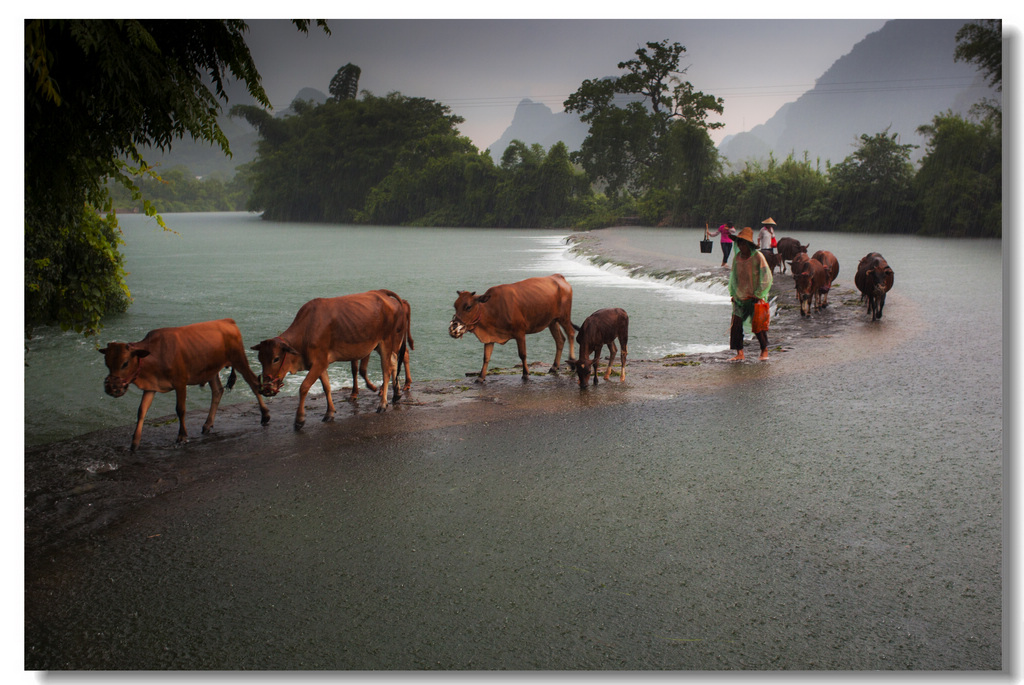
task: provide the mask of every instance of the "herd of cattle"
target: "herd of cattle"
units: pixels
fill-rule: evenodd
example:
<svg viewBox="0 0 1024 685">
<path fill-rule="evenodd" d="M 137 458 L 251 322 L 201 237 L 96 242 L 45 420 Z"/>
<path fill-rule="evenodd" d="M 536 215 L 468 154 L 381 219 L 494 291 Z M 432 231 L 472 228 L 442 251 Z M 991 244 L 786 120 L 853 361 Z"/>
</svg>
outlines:
<svg viewBox="0 0 1024 685">
<path fill-rule="evenodd" d="M 796 238 L 785 237 L 777 240 L 777 253 L 763 252 L 771 270 L 781 266 L 781 272 L 786 273 L 786 262 L 789 262 L 791 273 L 794 279 L 802 316 L 809 316 L 812 308 L 819 309 L 828 306 L 828 294 L 839 273 L 839 263 L 834 254 L 825 250 L 816 251 L 811 257 L 806 256 L 808 245 L 801 245 Z M 867 301 L 867 312 L 873 321 L 881 318 L 887 292 L 893 287 L 894 272 L 882 255 L 874 251 L 861 259 L 854 277 L 854 284 L 860 292 L 862 301 Z"/>
<path fill-rule="evenodd" d="M 307 372 L 300 386 L 294 425 L 297 431 L 305 423 L 305 402 L 309 389 L 319 378 L 328 404 L 323 420 L 330 421 L 335 413 L 327 367 L 334 362 L 350 361 L 353 380 L 350 400 L 357 397 L 359 375 L 368 389 L 379 393 L 378 413 L 387 409 L 389 386 L 395 403 L 410 386 L 409 351 L 413 349 L 410 303 L 388 289 L 330 298 L 315 298 L 302 306 L 285 332 L 253 346 L 262 369 L 257 376 L 248 363 L 240 331 L 232 318 L 152 330 L 138 343 L 113 342 L 100 350 L 109 372 L 103 383 L 106 394 L 120 398 L 133 383 L 143 392 L 131 445 L 132 452 L 139 446 L 144 419 L 156 394 L 175 390 L 178 427 L 177 443 L 188 442 L 185 415 L 187 385 L 211 385 L 211 406 L 201 432 L 210 432 L 225 387 L 232 388 L 239 372 L 257 397 L 263 426 L 271 419 L 264 398 L 277 395 L 287 374 Z M 515 339 L 525 378 L 530 373 L 526 360 L 526 336 L 549 329 L 557 346 L 550 372 L 558 372 L 564 344 L 568 341 L 567 365 L 577 374 L 580 389 L 597 380 L 602 347 L 610 350 L 604 379 L 609 380 L 618 343 L 621 359 L 620 382 L 625 380 L 629 317 L 621 308 L 599 309 L 577 326 L 571 322 L 572 288 L 562 275 L 558 274 L 490 287 L 484 294 L 459 290 L 448 334 L 455 339 L 471 331 L 484 345 L 483 364 L 476 381 L 484 381 L 494 345 Z M 766 254 L 772 269 L 789 264 L 797 285 L 802 315 L 809 315 L 813 297 L 816 307 L 827 306 L 827 293 L 839 270 L 838 262 L 830 252 L 820 251 L 808 259 L 806 246 L 791 238 L 778 240 L 778 254 Z M 886 293 L 893 285 L 893 271 L 878 253 L 870 253 L 861 260 L 854 280 L 873 320 L 881 318 Z M 365 375 L 373 351 L 379 354 L 384 379 L 378 389 Z M 226 385 L 221 382 L 220 370 L 231 367 Z M 400 389 L 399 376 L 404 365 L 406 382 Z M 578 359 L 573 352 L 573 337 L 579 346 Z"/>
</svg>

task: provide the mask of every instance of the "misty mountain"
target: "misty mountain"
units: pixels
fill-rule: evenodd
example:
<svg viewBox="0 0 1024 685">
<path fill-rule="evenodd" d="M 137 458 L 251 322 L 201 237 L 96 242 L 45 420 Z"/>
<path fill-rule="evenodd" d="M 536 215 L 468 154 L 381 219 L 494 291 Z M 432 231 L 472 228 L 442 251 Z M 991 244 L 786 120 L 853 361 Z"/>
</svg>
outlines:
<svg viewBox="0 0 1024 685">
<path fill-rule="evenodd" d="M 555 112 L 545 105 L 524 98 L 517 107 L 512 121 L 499 140 L 487 147 L 494 162 L 499 162 L 506 148 L 512 140 L 520 140 L 528 145 L 541 144 L 547 151 L 556 142 L 564 142 L 570 152 L 579 150 L 589 131 L 588 125 L 581 122 L 577 113 Z M 612 101 L 615 106 L 624 107 L 630 102 L 643 100 L 640 96 L 617 94 Z"/>
<path fill-rule="evenodd" d="M 502 155 L 512 140 L 518 139 L 529 145 L 538 143 L 546 150 L 559 141 L 564 142 L 570 151 L 579 150 L 588 132 L 588 127 L 579 121 L 578 115 L 561 112 L 554 112 L 544 104 L 524 99 L 517 106 L 512 122 L 499 139 L 487 148 L 495 162 L 500 162 Z"/>
<path fill-rule="evenodd" d="M 810 160 L 840 162 L 855 151 L 862 134 L 899 133 L 899 142 L 920 145 L 911 158 L 916 161 L 924 154 L 924 139 L 915 130 L 947 110 L 966 115 L 972 105 L 985 97 L 999 97 L 999 93 L 987 87 L 973 64 L 953 61 L 956 31 L 968 20 L 892 20 L 854 46 L 851 52 L 837 60 L 817 81 L 813 89 L 779 109 L 771 119 L 749 131 L 725 137 L 718 149 L 735 168 L 750 160 L 766 162 L 771 152 L 780 161 L 791 153 L 802 160 L 805 150 Z M 571 151 L 578 150 L 588 131 L 575 115 L 553 112 L 543 105 L 523 99 L 512 122 L 501 138 L 488 148 L 497 162 L 508 143 L 513 139 L 550 146 L 554 141 L 563 140 Z"/>
<path fill-rule="evenodd" d="M 924 153 L 925 138 L 916 132 L 917 127 L 932 122 L 933 117 L 949 110 L 965 115 L 973 104 L 986 97 L 997 98 L 1000 94 L 988 87 L 973 64 L 954 61 L 955 35 L 965 20 L 893 20 L 855 45 L 851 52 L 837 60 L 816 82 L 815 86 L 795 101 L 784 106 L 764 124 L 723 140 L 718 150 L 737 167 L 748 160 L 766 161 L 770 149 L 779 161 L 791 153 L 800 160 L 807 151 L 809 159 L 838 163 L 854 152 L 862 134 L 872 135 L 886 131 L 898 134 L 899 143 L 921 145 L 911 156 L 916 162 Z"/>
<path fill-rule="evenodd" d="M 316 104 L 324 104 L 329 99 L 327 95 L 321 91 L 310 87 L 306 87 L 301 89 L 298 93 L 292 100 L 310 101 Z M 294 113 L 294 111 L 289 103 L 289 107 L 282 112 L 277 113 L 276 116 L 281 116 Z"/>
<path fill-rule="evenodd" d="M 972 63 L 954 62 L 955 34 L 967 20 L 893 20 L 866 37 L 830 67 L 807 93 L 780 108 L 767 122 L 748 131 L 725 137 L 718 149 L 734 167 L 740 168 L 747 160 L 766 162 L 770 152 L 780 161 L 792 152 L 797 157 L 838 163 L 854 152 L 862 134 L 873 135 L 886 130 L 899 134 L 899 142 L 919 145 L 912 158 L 916 161 L 924 154 L 924 139 L 915 130 L 947 110 L 966 115 L 972 105 L 986 97 L 998 99 L 1000 94 L 988 87 Z M 579 149 L 589 130 L 574 113 L 554 112 L 544 104 L 523 98 L 503 135 L 487 148 L 497 163 L 511 140 L 518 139 L 528 144 L 538 143 L 547 149 L 560 140 L 572 151 Z M 219 149 L 203 142 L 177 141 L 169 155 L 147 150 L 147 159 L 167 167 L 182 164 L 199 176 L 218 172 L 231 177 L 236 166 L 255 159 L 257 134 L 246 121 L 224 115 L 220 122 L 229 139 L 234 157 L 227 159 Z M 302 88 L 294 98 L 322 103 L 329 97 L 315 88 Z M 230 105 L 253 102 L 244 91 L 229 90 Z M 291 107 L 275 110 L 276 116 L 285 116 Z"/>
</svg>

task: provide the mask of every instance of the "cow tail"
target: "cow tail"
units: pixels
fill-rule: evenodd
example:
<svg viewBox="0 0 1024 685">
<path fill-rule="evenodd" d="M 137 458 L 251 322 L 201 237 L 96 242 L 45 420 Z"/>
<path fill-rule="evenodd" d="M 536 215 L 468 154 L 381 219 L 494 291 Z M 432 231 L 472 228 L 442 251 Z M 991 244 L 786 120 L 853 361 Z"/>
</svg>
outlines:
<svg viewBox="0 0 1024 685">
<path fill-rule="evenodd" d="M 225 387 L 226 389 L 231 390 L 235 384 L 237 375 L 234 367 L 231 367 L 231 371 L 227 380 Z"/>
</svg>

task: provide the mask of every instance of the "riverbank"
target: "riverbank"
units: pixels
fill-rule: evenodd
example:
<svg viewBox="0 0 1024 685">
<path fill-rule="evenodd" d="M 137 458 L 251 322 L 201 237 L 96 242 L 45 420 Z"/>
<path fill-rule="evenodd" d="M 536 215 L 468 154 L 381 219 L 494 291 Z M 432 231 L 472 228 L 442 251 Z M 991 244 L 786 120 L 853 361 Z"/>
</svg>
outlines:
<svg viewBox="0 0 1024 685">
<path fill-rule="evenodd" d="M 141 504 L 203 478 L 212 478 L 247 461 L 253 441 L 285 451 L 320 450 L 315 441 L 330 436 L 331 440 L 368 440 L 456 425 L 487 422 L 553 412 L 571 412 L 601 406 L 669 398 L 688 392 L 699 393 L 737 380 L 736 374 L 722 373 L 733 352 L 727 351 L 656 358 L 627 358 L 626 381 L 619 383 L 617 359 L 610 379 L 580 392 L 575 376 L 564 367 L 560 375 L 547 374 L 548 362 L 532 362 L 529 384 L 521 381 L 521 368 L 491 368 L 486 383 L 477 383 L 472 372 L 462 379 L 417 381 L 415 351 L 411 360 L 413 385 L 385 414 L 376 415 L 377 395 L 362 387 L 356 402 L 348 401 L 351 386 L 333 388 L 337 414 L 329 425 L 317 420 L 327 408 L 324 396 L 311 393 L 307 399 L 307 423 L 300 433 L 291 429 L 297 400 L 291 396 L 268 399 L 272 422 L 261 428 L 255 401 L 221 406 L 211 434 L 199 434 L 205 411 L 192 411 L 186 416 L 191 442 L 176 448 L 177 420 L 173 415 L 147 417 L 139 451 L 132 455 L 127 449 L 133 426 L 95 431 L 73 439 L 26 449 L 26 548 L 30 561 L 35 552 L 91 534 L 127 512 L 99 514 L 90 511 L 96 503 L 112 501 Z M 831 339 L 848 333 L 850 324 L 865 317 L 857 293 L 840 279 L 830 295 L 830 307 L 801 318 L 791 275 L 776 272 L 772 289 L 778 307 L 769 332 L 770 361 L 758 362 L 756 341 L 748 341 L 748 359 L 741 366 L 752 366 L 751 374 L 771 373 L 757 366 L 796 366 L 804 371 L 829 360 Z M 575 250 L 599 262 L 612 263 L 638 276 L 667 279 L 727 279 L 729 269 L 635 250 L 629 244 L 628 233 L 608 229 L 574 236 Z M 728 311 L 723 308 L 723 346 L 728 340 Z M 248 392 L 242 383 L 233 392 Z"/>
<path fill-rule="evenodd" d="M 412 355 L 413 389 L 383 415 L 366 389 L 351 404 L 337 387 L 335 420 L 323 424 L 324 397 L 308 398 L 306 427 L 293 431 L 294 396 L 271 399 L 271 424 L 262 428 L 254 401 L 222 408 L 211 435 L 199 435 L 202 411 L 189 414 L 192 443 L 174 449 L 175 417 L 154 418 L 145 426 L 141 450 L 129 454 L 130 425 L 26 450 L 25 517 L 26 669 L 263 669 L 278 670 L 543 669 L 711 670 L 724 669 L 991 669 L 999 666 L 998 483 L 985 452 L 924 463 L 934 439 L 932 398 L 949 394 L 924 392 L 895 408 L 876 408 L 887 394 L 865 384 L 865 371 L 886 364 L 885 380 L 909 386 L 894 352 L 925 329 L 913 304 L 895 296 L 885 324 L 870 324 L 846 274 L 841 273 L 827 309 L 801 318 L 790 276 L 776 274 L 769 361 L 728 362 L 730 351 L 627 361 L 626 382 L 602 382 L 581 392 L 571 374 L 548 375 L 543 361 L 525 384 L 518 369 L 493 370 L 487 379 L 418 380 Z M 727 270 L 630 252 L 613 231 L 591 233 L 588 248 L 631 270 L 675 269 L 679 278 L 724 279 Z M 847 436 L 846 444 L 821 442 L 821 435 Z M 727 346 L 728 310 L 723 306 L 722 341 Z"/>
</svg>

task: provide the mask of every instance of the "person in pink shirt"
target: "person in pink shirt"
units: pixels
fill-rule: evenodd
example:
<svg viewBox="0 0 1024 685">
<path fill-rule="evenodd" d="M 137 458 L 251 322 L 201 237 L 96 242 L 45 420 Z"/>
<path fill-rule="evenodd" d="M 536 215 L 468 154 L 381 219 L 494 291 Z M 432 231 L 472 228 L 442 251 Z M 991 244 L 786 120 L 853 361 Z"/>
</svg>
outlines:
<svg viewBox="0 0 1024 685">
<path fill-rule="evenodd" d="M 721 238 L 721 246 L 723 254 L 723 260 L 721 266 L 726 267 L 733 243 L 732 237 L 735 232 L 733 221 L 729 221 L 719 226 L 718 231 Z"/>
</svg>

